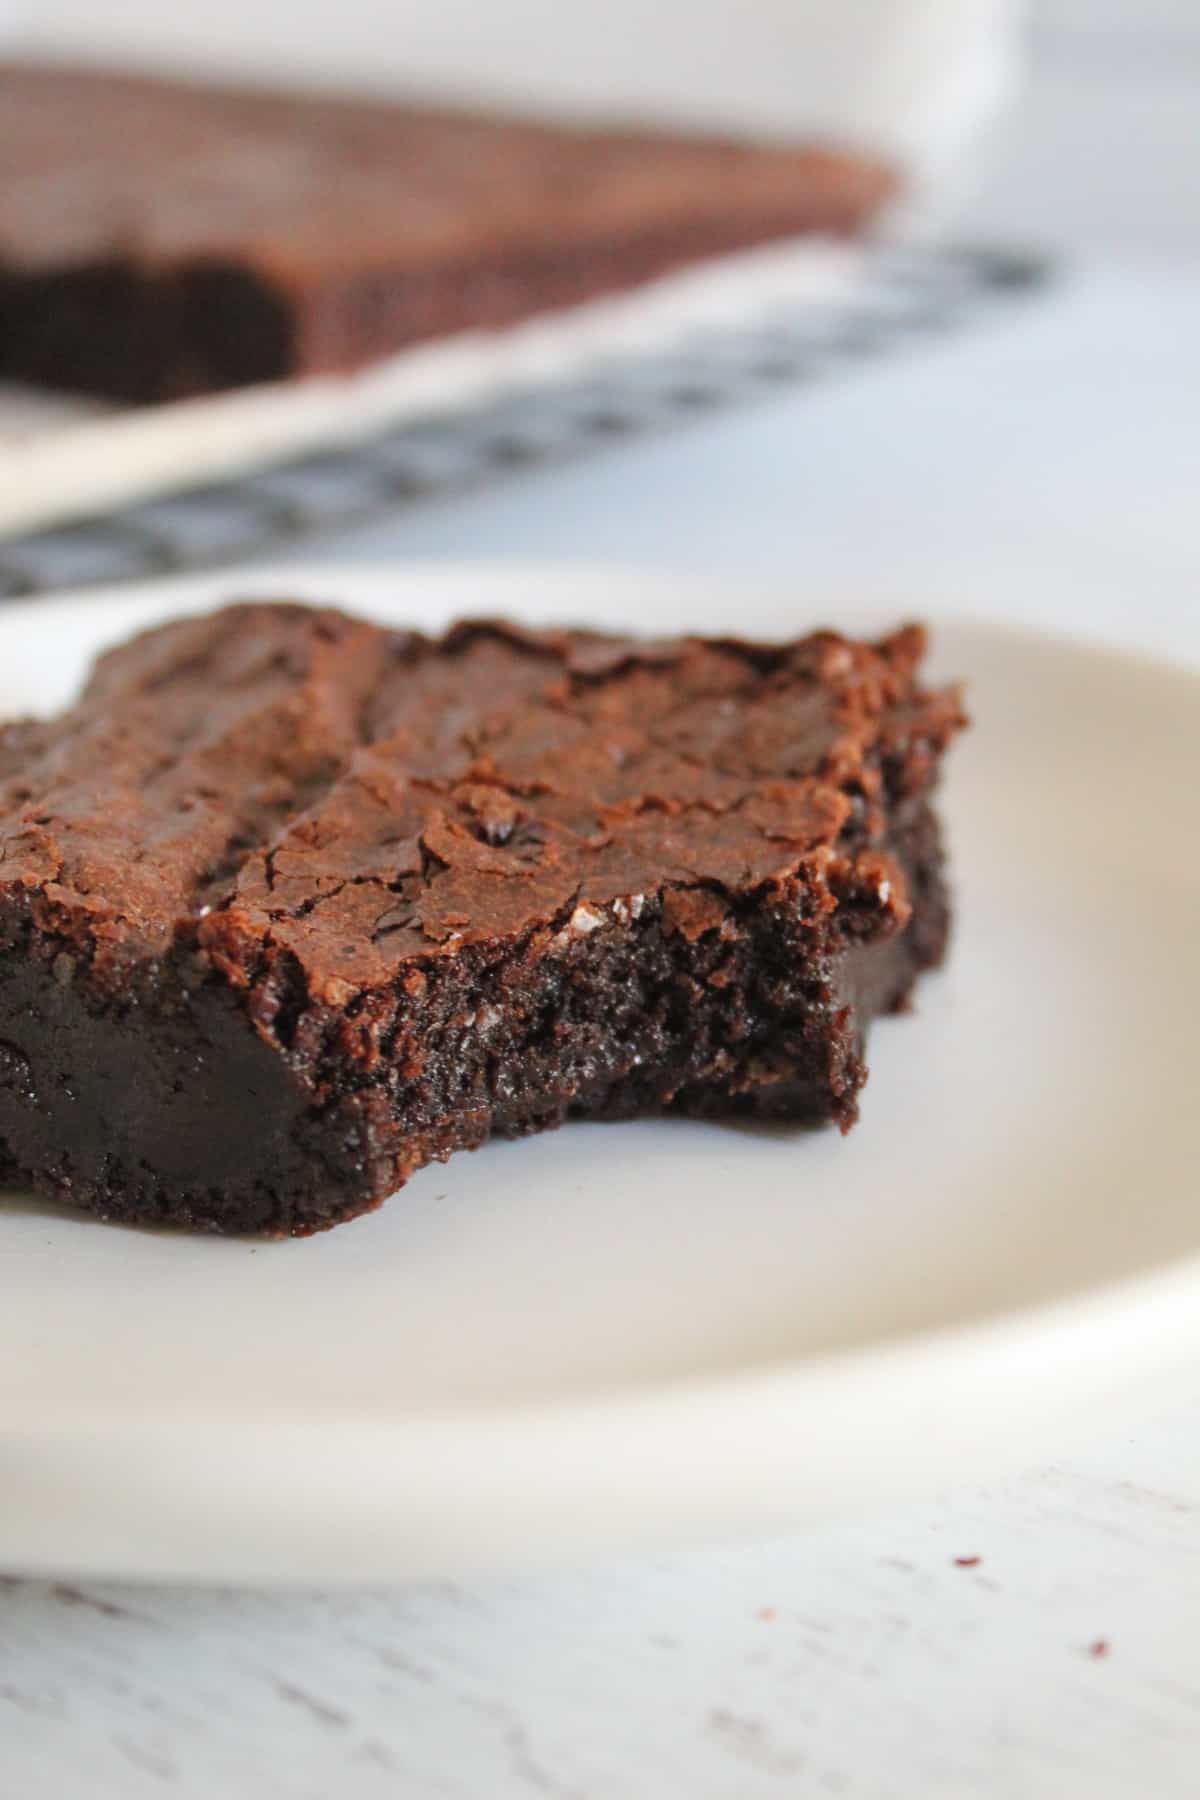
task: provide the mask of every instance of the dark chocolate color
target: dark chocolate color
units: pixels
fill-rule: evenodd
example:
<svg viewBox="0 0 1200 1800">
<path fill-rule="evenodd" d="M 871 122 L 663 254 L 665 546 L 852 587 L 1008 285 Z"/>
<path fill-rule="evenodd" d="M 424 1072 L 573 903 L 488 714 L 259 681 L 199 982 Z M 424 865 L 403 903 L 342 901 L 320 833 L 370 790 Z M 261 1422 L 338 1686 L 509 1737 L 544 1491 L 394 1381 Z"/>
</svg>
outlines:
<svg viewBox="0 0 1200 1800">
<path fill-rule="evenodd" d="M 350 369 L 412 343 L 472 328 L 498 326 L 636 284 L 684 263 L 799 233 L 855 232 L 877 212 L 895 185 L 889 168 L 863 154 L 656 132 L 586 128 L 395 103 L 207 87 L 108 73 L 0 62 L 0 377 L 138 402 L 168 399 L 300 374 Z"/>
<path fill-rule="evenodd" d="M 941 754 L 962 720 L 956 696 L 917 685 L 923 634 L 910 627 L 873 648 L 825 632 L 782 646 L 684 639 L 657 643 L 470 621 L 437 641 L 294 605 L 250 604 L 163 627 L 101 658 L 79 705 L 56 720 L 0 730 L 0 1176 L 115 1218 L 167 1221 L 228 1231 L 308 1232 L 372 1207 L 425 1163 L 489 1137 L 557 1125 L 570 1113 L 612 1117 L 662 1111 L 852 1123 L 863 1078 L 863 1033 L 872 1014 L 903 1005 L 918 971 L 940 960 L 948 927 L 940 848 L 929 796 Z"/>
</svg>

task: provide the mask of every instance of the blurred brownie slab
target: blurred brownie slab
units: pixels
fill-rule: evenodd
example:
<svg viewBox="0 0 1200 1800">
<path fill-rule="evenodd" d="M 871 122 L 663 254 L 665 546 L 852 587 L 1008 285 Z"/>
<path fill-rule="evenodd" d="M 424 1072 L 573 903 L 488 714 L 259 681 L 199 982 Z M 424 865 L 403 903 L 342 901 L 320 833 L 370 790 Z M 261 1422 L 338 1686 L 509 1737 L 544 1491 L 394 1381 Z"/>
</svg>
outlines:
<svg viewBox="0 0 1200 1800">
<path fill-rule="evenodd" d="M 373 1207 L 424 1165 L 500 1133 L 536 1132 L 572 1116 L 743 1115 L 850 1126 L 856 1117 L 869 1020 L 904 1005 L 916 978 L 944 954 L 949 913 L 932 795 L 942 754 L 963 721 L 955 693 L 920 685 L 921 631 L 911 627 L 875 645 L 824 632 L 779 645 L 688 638 L 654 642 L 470 621 L 437 640 L 291 604 L 249 604 L 163 627 L 102 658 L 77 706 L 59 718 L 0 730 L 0 1177 L 109 1217 L 237 1232 L 308 1233 Z"/>
<path fill-rule="evenodd" d="M 409 345 L 477 328 L 494 328 L 638 284 L 684 264 L 798 234 L 850 234 L 867 225 L 894 189 L 892 170 L 865 155 L 655 132 L 585 128 L 403 104 L 201 86 L 109 73 L 0 62 L 0 378 L 138 403 L 171 399 L 308 374 L 350 370 Z"/>
</svg>

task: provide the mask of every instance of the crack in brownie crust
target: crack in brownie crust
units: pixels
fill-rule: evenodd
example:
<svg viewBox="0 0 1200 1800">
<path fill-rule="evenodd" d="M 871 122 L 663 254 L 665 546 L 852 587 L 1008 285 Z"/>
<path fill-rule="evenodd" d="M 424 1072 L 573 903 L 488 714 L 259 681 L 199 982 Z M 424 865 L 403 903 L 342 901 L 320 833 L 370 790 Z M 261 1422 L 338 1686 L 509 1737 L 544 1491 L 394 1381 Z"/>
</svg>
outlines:
<svg viewBox="0 0 1200 1800">
<path fill-rule="evenodd" d="M 956 695 L 917 684 L 924 635 L 911 626 L 873 647 L 823 632 L 782 646 L 690 639 L 650 642 L 469 621 L 437 641 L 290 604 L 250 604 L 161 628 L 101 658 L 78 705 L 59 719 L 0 731 L 0 1174 L 104 1215 L 238 1231 L 309 1232 L 372 1207 L 424 1164 L 498 1133 L 537 1131 L 573 1115 L 623 1117 L 665 1110 L 853 1123 L 869 1018 L 904 1004 L 918 972 L 941 959 L 949 917 L 931 796 L 940 756 L 963 720 Z"/>
</svg>

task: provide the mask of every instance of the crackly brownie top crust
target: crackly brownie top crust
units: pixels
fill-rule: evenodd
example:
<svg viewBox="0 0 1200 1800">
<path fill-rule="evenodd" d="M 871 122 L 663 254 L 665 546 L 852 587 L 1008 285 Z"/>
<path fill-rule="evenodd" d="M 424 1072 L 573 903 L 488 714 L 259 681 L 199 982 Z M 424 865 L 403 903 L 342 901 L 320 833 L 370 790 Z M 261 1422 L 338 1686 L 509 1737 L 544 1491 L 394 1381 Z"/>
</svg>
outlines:
<svg viewBox="0 0 1200 1800">
<path fill-rule="evenodd" d="M 102 658 L 77 708 L 52 725 L 20 724 L 0 732 L 0 893 L 28 896 L 38 918 L 103 990 L 182 941 L 238 986 L 251 986 L 266 946 L 297 958 L 311 997 L 335 1005 L 468 945 L 509 938 L 539 923 L 586 934 L 609 912 L 629 920 L 648 892 L 661 893 L 668 922 L 688 936 L 712 927 L 739 897 L 802 869 L 816 909 L 850 903 L 899 916 L 906 901 L 885 848 L 889 813 L 920 789 L 961 718 L 956 695 L 916 684 L 924 634 L 911 626 L 873 647 L 823 632 L 782 646 L 682 639 L 658 643 L 473 621 L 437 641 L 290 604 L 249 604 L 164 627 Z"/>
<path fill-rule="evenodd" d="M 798 191 L 812 198 L 812 228 L 846 229 L 879 206 L 895 185 L 890 168 L 866 155 L 800 147 L 748 145 L 726 137 L 571 126 L 471 111 L 362 99 L 199 85 L 97 71 L 0 63 L 0 254 L 21 267 L 118 255 L 149 264 L 254 251 L 262 265 L 296 272 L 342 259 L 422 266 L 565 236 L 571 243 L 690 217 L 794 209 Z"/>
</svg>

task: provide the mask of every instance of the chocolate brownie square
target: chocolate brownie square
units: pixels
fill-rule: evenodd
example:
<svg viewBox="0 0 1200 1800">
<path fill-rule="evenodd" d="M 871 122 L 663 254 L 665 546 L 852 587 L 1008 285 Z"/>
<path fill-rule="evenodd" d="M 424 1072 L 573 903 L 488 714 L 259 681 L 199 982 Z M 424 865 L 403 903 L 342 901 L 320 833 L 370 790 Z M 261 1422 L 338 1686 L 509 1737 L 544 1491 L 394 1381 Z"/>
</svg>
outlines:
<svg viewBox="0 0 1200 1800">
<path fill-rule="evenodd" d="M 636 285 L 681 265 L 796 234 L 856 232 L 875 216 L 896 185 L 891 168 L 867 154 L 643 130 L 605 130 L 407 104 L 206 86 L 94 71 L 0 62 L 0 378 L 134 402 L 160 401 L 315 373 L 346 371 L 420 341 L 516 321 Z"/>
<path fill-rule="evenodd" d="M 168 1222 L 231 1232 L 308 1233 L 372 1208 L 426 1164 L 498 1134 L 538 1131 L 573 1117 L 621 1118 L 660 1113 L 854 1123 L 870 1019 L 904 1006 L 917 976 L 942 958 L 949 913 L 933 794 L 941 755 L 963 722 L 957 693 L 920 684 L 923 632 L 911 626 L 874 645 L 822 631 L 786 644 L 691 638 L 651 641 L 472 620 L 435 639 L 297 605 L 250 603 L 164 626 L 102 657 L 77 705 L 59 718 L 0 731 L 0 1177 L 115 1219 Z"/>
</svg>

